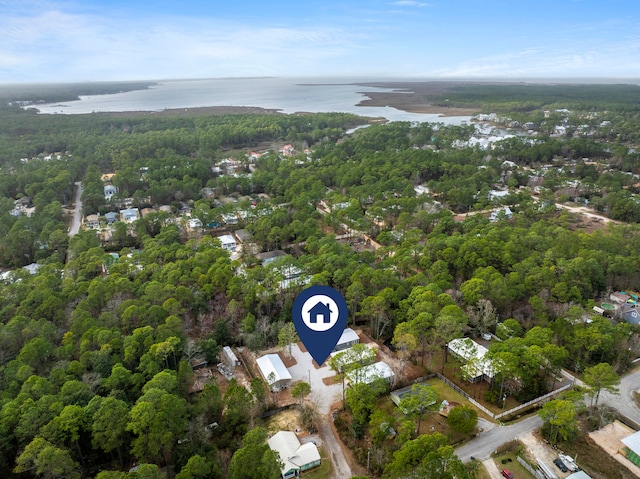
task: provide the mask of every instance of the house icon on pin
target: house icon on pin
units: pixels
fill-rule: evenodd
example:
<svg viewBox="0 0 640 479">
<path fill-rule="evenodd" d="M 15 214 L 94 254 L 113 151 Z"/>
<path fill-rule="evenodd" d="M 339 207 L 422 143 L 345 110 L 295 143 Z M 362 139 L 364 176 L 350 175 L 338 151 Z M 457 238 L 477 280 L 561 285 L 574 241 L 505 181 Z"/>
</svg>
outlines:
<svg viewBox="0 0 640 479">
<path fill-rule="evenodd" d="M 332 312 L 330 309 L 328 302 L 326 305 L 319 301 L 316 305 L 311 308 L 308 312 L 310 316 L 310 323 L 318 323 L 319 321 L 323 323 L 330 323 L 331 321 L 330 315 Z"/>
</svg>

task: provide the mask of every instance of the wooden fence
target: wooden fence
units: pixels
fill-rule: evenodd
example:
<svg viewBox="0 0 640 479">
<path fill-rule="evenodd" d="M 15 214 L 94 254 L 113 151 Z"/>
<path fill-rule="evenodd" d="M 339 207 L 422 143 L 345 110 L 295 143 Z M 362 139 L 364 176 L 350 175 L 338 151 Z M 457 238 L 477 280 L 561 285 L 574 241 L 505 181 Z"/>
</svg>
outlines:
<svg viewBox="0 0 640 479">
<path fill-rule="evenodd" d="M 490 417 L 496 420 L 506 417 L 528 408 L 538 403 L 541 403 L 554 396 L 574 386 L 573 380 L 571 383 L 551 392 L 508 410 L 497 414 L 495 414 L 475 400 L 461 388 L 440 373 L 436 373 L 437 377 L 450 387 L 467 399 L 472 404 L 477 408 L 485 413 Z"/>
</svg>

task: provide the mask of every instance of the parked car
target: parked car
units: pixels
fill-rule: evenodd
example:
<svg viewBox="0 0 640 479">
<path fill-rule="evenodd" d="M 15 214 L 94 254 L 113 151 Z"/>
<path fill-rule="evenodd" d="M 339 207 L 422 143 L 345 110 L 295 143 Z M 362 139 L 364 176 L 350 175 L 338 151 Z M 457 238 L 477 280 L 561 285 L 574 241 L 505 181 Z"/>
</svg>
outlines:
<svg viewBox="0 0 640 479">
<path fill-rule="evenodd" d="M 568 472 L 568 469 L 564 462 L 560 458 L 556 458 L 553 462 L 562 472 Z"/>
<path fill-rule="evenodd" d="M 501 472 L 504 477 L 504 478 L 509 479 L 514 479 L 514 477 L 512 473 L 507 469 L 503 469 Z"/>
<path fill-rule="evenodd" d="M 559 454 L 558 456 L 564 463 L 570 471 L 575 472 L 579 470 L 579 469 L 574 459 L 567 455 Z"/>
</svg>

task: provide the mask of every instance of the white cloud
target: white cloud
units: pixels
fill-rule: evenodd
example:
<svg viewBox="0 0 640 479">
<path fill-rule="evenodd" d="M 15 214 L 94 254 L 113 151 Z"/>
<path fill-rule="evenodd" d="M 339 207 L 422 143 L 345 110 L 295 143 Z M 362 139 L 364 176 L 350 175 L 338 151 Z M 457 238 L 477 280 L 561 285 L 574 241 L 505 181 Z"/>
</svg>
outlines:
<svg viewBox="0 0 640 479">
<path fill-rule="evenodd" d="M 27 13 L 22 11 L 0 18 L 0 28 L 3 32 L 3 41 L 0 47 L 0 59 L 6 59 L 0 65 L 0 81 L 27 81 L 150 78 L 158 78 L 252 74 L 265 74 L 291 69 L 291 65 L 296 63 L 308 68 L 313 59 L 339 58 L 348 49 L 357 48 L 354 42 L 357 36 L 336 28 L 306 28 L 258 26 L 253 27 L 210 19 L 183 18 L 154 16 L 134 20 L 120 17 L 65 13 L 56 9 L 45 9 L 40 11 Z"/>
<path fill-rule="evenodd" d="M 416 7 L 426 7 L 430 6 L 430 4 L 413 0 L 397 0 L 399 1 L 392 2 L 391 5 L 399 6 Z"/>
<path fill-rule="evenodd" d="M 640 45 L 634 46 L 622 43 L 597 49 L 573 50 L 567 47 L 559 47 L 554 49 L 538 47 L 497 55 L 490 55 L 463 62 L 451 67 L 437 69 L 434 74 L 441 77 L 462 77 L 477 78 L 486 77 L 570 77 L 574 76 L 623 77 L 640 76 L 640 61 L 629 58 L 640 58 Z"/>
</svg>

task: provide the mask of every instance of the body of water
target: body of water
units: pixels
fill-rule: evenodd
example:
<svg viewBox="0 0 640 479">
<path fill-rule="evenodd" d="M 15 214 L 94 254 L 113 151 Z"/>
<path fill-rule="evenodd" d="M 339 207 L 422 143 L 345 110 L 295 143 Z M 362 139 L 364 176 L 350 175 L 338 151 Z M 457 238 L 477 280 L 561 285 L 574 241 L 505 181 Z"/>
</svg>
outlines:
<svg viewBox="0 0 640 479">
<path fill-rule="evenodd" d="M 344 112 L 370 117 L 383 117 L 391 121 L 441 122 L 447 124 L 459 124 L 471 117 L 445 117 L 433 114 L 409 113 L 389 107 L 380 107 L 356 106 L 361 100 L 368 98 L 360 92 L 373 91 L 393 91 L 389 89 L 360 86 L 351 83 L 378 81 L 374 79 L 262 78 L 236 78 L 232 79 L 181 80 L 161 81 L 147 89 L 114 94 L 85 96 L 79 100 L 60 103 L 36 105 L 39 112 L 47 114 L 83 114 L 95 112 L 140 111 L 160 111 L 165 109 L 188 108 L 215 106 L 236 106 L 257 107 L 280 110 L 284 113 L 307 112 Z"/>
</svg>

